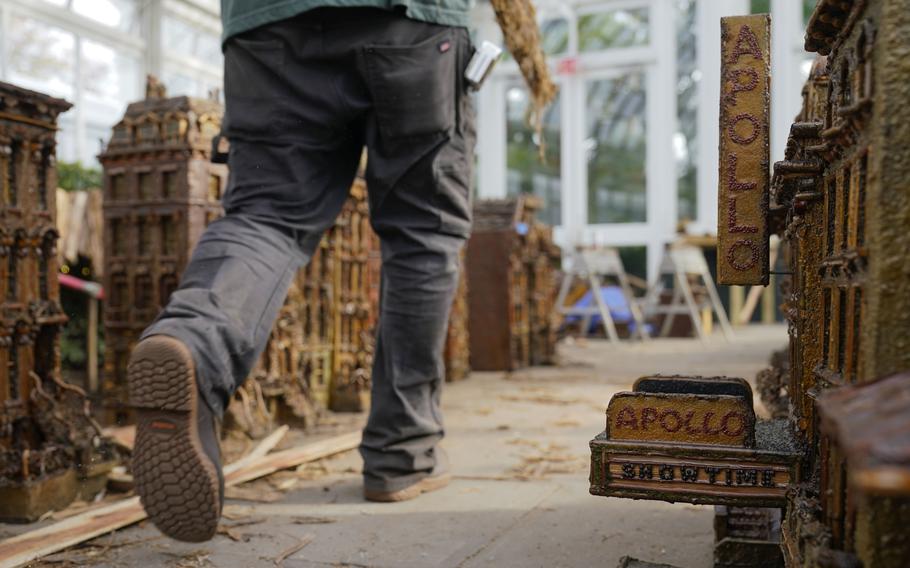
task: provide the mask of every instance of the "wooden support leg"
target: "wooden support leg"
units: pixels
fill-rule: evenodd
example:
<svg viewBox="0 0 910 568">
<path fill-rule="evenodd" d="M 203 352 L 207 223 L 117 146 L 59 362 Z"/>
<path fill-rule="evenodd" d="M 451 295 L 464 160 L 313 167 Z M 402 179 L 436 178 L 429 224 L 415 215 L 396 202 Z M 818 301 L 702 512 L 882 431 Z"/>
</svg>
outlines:
<svg viewBox="0 0 910 568">
<path fill-rule="evenodd" d="M 703 341 L 708 340 L 701 324 L 699 311 L 692 292 L 688 282 L 688 277 L 685 273 L 679 272 L 677 276 L 678 285 L 681 291 L 690 315 L 692 323 L 696 330 L 697 336 Z"/>
<path fill-rule="evenodd" d="M 673 322 L 676 316 L 675 309 L 677 305 L 682 301 L 681 292 L 678 285 L 673 287 L 673 295 L 669 304 L 668 305 L 668 311 L 666 312 L 659 336 L 662 337 L 667 337 L 671 330 Z M 658 296 L 658 306 L 660 301 Z"/>
<path fill-rule="evenodd" d="M 615 343 L 619 341 L 618 334 L 616 330 L 615 325 L 608 308 L 604 302 L 601 293 L 601 287 L 599 279 L 594 274 L 589 274 L 589 281 L 593 295 L 605 329 L 610 341 Z"/>
<path fill-rule="evenodd" d="M 620 272 L 617 277 L 624 294 L 636 326 L 639 337 L 644 341 L 650 341 L 650 336 L 645 327 L 644 317 L 640 308 L 636 301 L 630 284 L 625 272 Z"/>
<path fill-rule="evenodd" d="M 724 308 L 715 285 L 709 274 L 705 274 L 702 278 L 709 295 L 710 301 L 720 323 L 725 339 L 732 342 L 734 336 L 733 329 Z"/>
</svg>

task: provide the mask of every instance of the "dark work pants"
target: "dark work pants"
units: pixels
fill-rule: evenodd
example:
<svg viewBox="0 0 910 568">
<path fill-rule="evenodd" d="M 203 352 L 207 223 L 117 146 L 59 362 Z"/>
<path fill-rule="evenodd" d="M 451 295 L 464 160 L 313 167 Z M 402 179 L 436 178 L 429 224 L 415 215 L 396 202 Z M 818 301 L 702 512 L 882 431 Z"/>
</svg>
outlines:
<svg viewBox="0 0 910 568">
<path fill-rule="evenodd" d="M 458 254 L 470 230 L 470 193 L 475 135 L 473 112 L 462 76 L 472 47 L 466 30 L 413 21 L 391 11 L 345 8 L 317 10 L 228 39 L 225 48 L 225 133 L 230 140 L 230 179 L 224 199 L 225 216 L 211 224 L 201 237 L 177 291 L 144 336 L 163 334 L 183 340 L 194 354 L 202 396 L 219 415 L 260 356 L 295 272 L 308 262 L 322 236 L 340 212 L 354 178 L 364 145 L 368 148 L 367 182 L 372 225 L 382 245 L 381 304 L 373 374 L 372 405 L 361 448 L 367 488 L 393 491 L 408 486 L 437 468 L 436 443 L 444 436 L 439 401 L 444 374 L 442 355 L 449 313 L 458 277 Z"/>
</svg>

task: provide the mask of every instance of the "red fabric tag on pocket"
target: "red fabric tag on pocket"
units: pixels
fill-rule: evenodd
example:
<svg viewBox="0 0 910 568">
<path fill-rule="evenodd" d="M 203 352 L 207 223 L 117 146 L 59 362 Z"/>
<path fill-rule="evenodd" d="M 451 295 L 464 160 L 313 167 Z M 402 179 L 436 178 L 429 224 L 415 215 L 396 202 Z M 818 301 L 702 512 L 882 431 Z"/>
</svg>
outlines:
<svg viewBox="0 0 910 568">
<path fill-rule="evenodd" d="M 451 46 L 451 42 L 449 41 L 445 41 L 440 44 L 439 44 L 438 48 L 441 53 L 444 53 L 450 50 Z"/>
</svg>

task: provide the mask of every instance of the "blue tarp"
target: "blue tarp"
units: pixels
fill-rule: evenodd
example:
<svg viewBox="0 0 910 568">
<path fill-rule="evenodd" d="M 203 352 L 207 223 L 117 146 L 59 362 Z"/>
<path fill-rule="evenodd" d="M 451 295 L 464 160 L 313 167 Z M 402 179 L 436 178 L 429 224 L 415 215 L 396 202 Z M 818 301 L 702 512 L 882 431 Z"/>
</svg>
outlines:
<svg viewBox="0 0 910 568">
<path fill-rule="evenodd" d="M 620 286 L 601 286 L 601 297 L 609 310 L 615 324 L 627 324 L 630 334 L 634 334 L 637 327 L 628 304 Z M 587 308 L 596 304 L 591 289 L 572 307 L 579 308 Z M 601 316 L 597 314 L 591 317 L 590 329 L 584 332 L 588 333 L 601 326 Z M 582 321 L 585 316 L 577 315 L 566 315 L 565 323 L 573 323 Z M 650 330 L 650 326 L 646 324 L 646 328 Z"/>
</svg>

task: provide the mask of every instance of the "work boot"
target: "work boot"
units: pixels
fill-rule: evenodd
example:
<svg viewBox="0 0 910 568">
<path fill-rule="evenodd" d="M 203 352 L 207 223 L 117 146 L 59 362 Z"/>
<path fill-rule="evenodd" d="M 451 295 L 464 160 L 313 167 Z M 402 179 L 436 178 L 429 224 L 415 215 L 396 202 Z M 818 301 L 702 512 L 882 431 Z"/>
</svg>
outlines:
<svg viewBox="0 0 910 568">
<path fill-rule="evenodd" d="M 192 354 L 182 342 L 169 336 L 157 335 L 141 340 L 132 352 L 128 368 L 128 380 L 131 403 L 137 412 L 137 429 L 132 468 L 136 486 L 143 506 L 149 517 L 162 533 L 174 539 L 189 542 L 203 542 L 215 536 L 223 505 L 224 486 L 218 438 L 218 419 L 199 394 Z"/>
<path fill-rule="evenodd" d="M 364 488 L 364 496 L 366 500 L 377 502 L 396 502 L 414 499 L 422 494 L 441 489 L 447 486 L 451 481 L 447 455 L 442 449 L 437 447 L 435 451 L 437 456 L 437 465 L 431 474 L 402 489 L 392 491 L 388 491 Z"/>
</svg>

